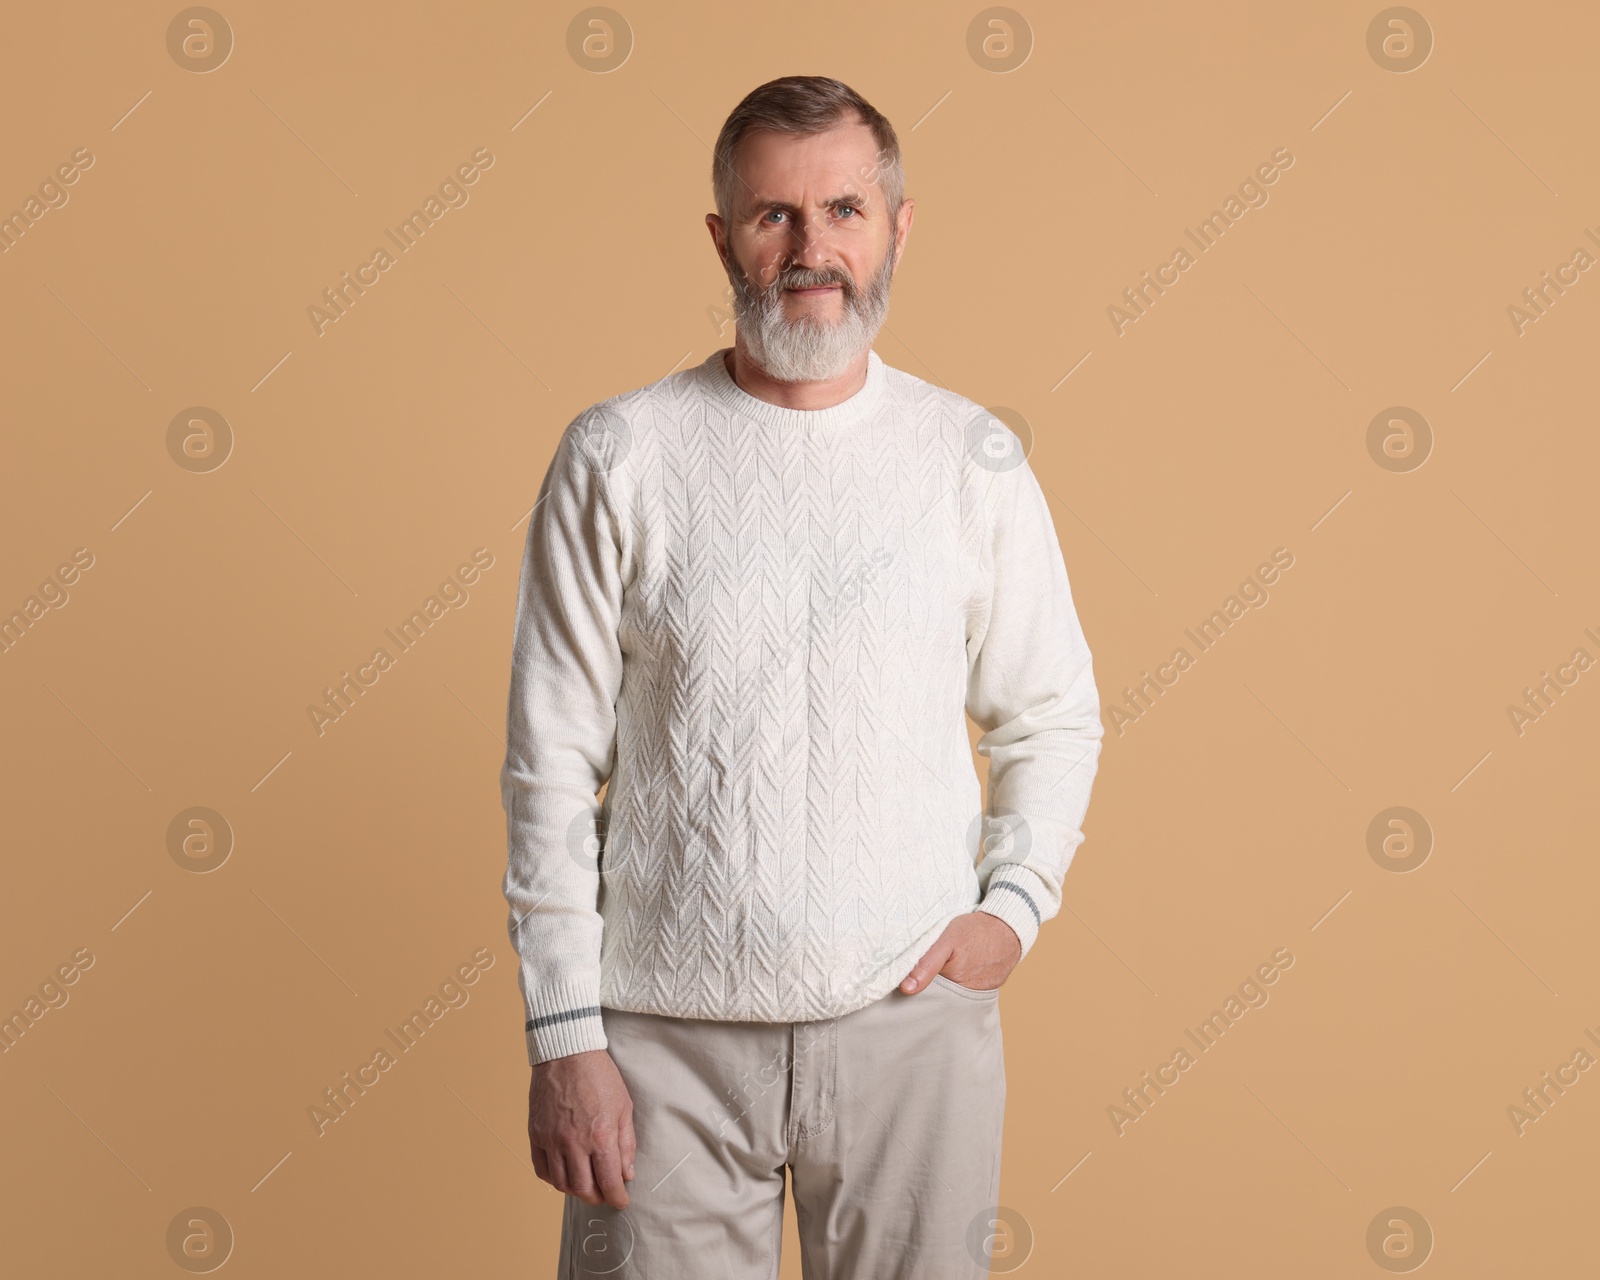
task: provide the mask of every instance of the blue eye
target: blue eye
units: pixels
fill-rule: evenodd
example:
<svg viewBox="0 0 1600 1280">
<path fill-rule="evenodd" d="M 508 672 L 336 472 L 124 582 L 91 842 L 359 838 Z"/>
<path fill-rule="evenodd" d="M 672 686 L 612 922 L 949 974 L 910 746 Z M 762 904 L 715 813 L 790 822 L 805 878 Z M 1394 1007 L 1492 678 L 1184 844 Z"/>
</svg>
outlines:
<svg viewBox="0 0 1600 1280">
<path fill-rule="evenodd" d="M 782 210 L 771 210 L 764 216 L 763 221 L 768 221 L 768 225 L 776 225 L 769 220 L 775 218 L 788 218 L 787 212 Z M 857 215 L 861 212 L 858 207 L 847 205 L 839 205 L 834 207 L 837 213 L 842 213 L 847 210 L 853 215 Z"/>
</svg>

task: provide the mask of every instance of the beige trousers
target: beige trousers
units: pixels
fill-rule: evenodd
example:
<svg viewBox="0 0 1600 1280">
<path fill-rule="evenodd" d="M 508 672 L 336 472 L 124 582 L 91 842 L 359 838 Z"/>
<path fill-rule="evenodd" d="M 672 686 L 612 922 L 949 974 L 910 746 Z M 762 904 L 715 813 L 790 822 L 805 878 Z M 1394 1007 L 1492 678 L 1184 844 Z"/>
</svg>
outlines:
<svg viewBox="0 0 1600 1280">
<path fill-rule="evenodd" d="M 605 1009 L 602 1015 L 611 1054 L 633 1099 L 637 1152 L 627 1208 L 619 1210 L 566 1196 L 559 1261 L 559 1280 L 773 1280 L 778 1276 L 786 1169 L 792 1185 L 804 1280 L 973 1280 L 989 1275 L 988 1251 L 998 1194 L 1005 1085 L 998 991 L 972 991 L 940 975 L 915 995 L 895 991 L 838 1019 L 794 1023 L 722 1022 Z"/>
</svg>

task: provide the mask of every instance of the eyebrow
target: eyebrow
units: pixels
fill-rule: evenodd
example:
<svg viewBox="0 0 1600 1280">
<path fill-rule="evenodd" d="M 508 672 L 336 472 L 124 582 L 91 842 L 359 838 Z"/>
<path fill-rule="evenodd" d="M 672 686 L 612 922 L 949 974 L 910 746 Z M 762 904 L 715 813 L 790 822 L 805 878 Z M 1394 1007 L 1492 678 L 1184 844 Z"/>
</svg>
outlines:
<svg viewBox="0 0 1600 1280">
<path fill-rule="evenodd" d="M 758 216 L 774 210 L 796 213 L 801 212 L 800 207 L 792 203 L 773 199 L 755 201 L 749 208 L 750 216 Z M 865 213 L 871 208 L 865 196 L 838 195 L 821 202 L 821 208 L 832 209 L 842 205 L 848 205 Z"/>
</svg>

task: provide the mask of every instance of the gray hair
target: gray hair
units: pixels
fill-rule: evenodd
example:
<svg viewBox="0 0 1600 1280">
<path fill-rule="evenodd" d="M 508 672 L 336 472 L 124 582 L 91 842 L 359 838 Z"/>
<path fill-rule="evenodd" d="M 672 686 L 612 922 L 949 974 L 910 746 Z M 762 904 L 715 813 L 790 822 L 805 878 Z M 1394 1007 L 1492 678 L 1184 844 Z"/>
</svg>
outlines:
<svg viewBox="0 0 1600 1280">
<path fill-rule="evenodd" d="M 766 129 L 803 136 L 822 133 L 855 117 L 872 131 L 876 147 L 875 161 L 856 175 L 864 184 L 880 186 L 889 218 L 895 217 L 904 199 L 905 177 L 899 141 L 891 123 L 853 89 L 836 79 L 820 76 L 786 76 L 768 82 L 751 91 L 735 108 L 724 123 L 714 148 L 712 182 L 717 212 L 726 222 L 730 217 L 741 181 L 733 162 L 738 141 L 751 129 Z"/>
</svg>

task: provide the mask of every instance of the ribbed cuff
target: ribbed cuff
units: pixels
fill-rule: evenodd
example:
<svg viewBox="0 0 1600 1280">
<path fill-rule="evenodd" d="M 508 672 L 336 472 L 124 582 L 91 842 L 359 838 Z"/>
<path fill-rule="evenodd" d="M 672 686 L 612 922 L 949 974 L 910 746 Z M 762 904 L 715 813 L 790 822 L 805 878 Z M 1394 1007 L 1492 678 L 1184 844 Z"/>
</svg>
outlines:
<svg viewBox="0 0 1600 1280">
<path fill-rule="evenodd" d="M 1036 939 L 1042 920 L 1042 905 L 1047 899 L 1047 888 L 1036 872 L 1017 864 L 1006 864 L 996 869 L 990 877 L 984 896 L 977 909 L 1000 918 L 1015 931 L 1022 944 L 1022 957 L 1026 956 Z"/>
<path fill-rule="evenodd" d="M 531 994 L 525 1030 L 530 1066 L 584 1051 L 607 1048 L 607 1043 L 599 1000 L 599 979 L 595 976 L 587 980 L 572 979 L 562 983 L 538 987 Z"/>
</svg>

